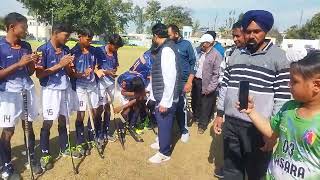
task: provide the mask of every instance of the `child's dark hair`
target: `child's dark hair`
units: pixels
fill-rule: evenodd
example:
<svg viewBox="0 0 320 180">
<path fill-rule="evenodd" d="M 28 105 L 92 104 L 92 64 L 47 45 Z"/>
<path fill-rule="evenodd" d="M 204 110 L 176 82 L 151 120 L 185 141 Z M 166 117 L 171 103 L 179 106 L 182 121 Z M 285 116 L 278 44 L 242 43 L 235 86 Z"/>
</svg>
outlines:
<svg viewBox="0 0 320 180">
<path fill-rule="evenodd" d="M 143 80 L 139 77 L 135 77 L 133 78 L 131 84 L 132 82 L 132 88 L 133 92 L 140 92 L 144 90 L 145 88 Z"/>
<path fill-rule="evenodd" d="M 57 23 L 53 25 L 52 29 L 52 33 L 59 33 L 63 32 L 72 33 L 72 28 L 69 24 L 63 23 Z"/>
<path fill-rule="evenodd" d="M 159 23 L 155 24 L 152 28 L 152 33 L 153 35 L 157 35 L 160 38 L 168 38 L 168 30 L 167 26 L 161 23 Z"/>
<path fill-rule="evenodd" d="M 174 24 L 170 24 L 169 26 L 168 24 L 168 28 L 172 28 L 171 29 L 174 33 L 178 33 L 179 36 L 181 36 L 181 35 L 179 27 Z"/>
<path fill-rule="evenodd" d="M 120 35 L 118 34 L 111 34 L 113 35 L 109 36 L 108 41 L 109 43 L 118 47 L 122 47 L 124 44 L 124 43 Z"/>
<path fill-rule="evenodd" d="M 7 31 L 9 28 L 9 26 L 13 24 L 14 25 L 18 23 L 27 23 L 27 18 L 24 16 L 18 13 L 14 12 L 7 14 L 4 19 L 4 23 Z"/>
<path fill-rule="evenodd" d="M 290 66 L 290 70 L 292 74 L 293 73 L 301 74 L 304 79 L 308 79 L 318 75 L 320 76 L 320 50 L 313 50 L 315 51 L 310 51 L 304 58 L 296 62 L 292 62 Z"/>
<path fill-rule="evenodd" d="M 94 34 L 93 31 L 88 28 L 85 27 L 80 29 L 77 31 L 77 34 L 80 36 L 87 36 L 91 38 L 95 35 Z"/>
</svg>

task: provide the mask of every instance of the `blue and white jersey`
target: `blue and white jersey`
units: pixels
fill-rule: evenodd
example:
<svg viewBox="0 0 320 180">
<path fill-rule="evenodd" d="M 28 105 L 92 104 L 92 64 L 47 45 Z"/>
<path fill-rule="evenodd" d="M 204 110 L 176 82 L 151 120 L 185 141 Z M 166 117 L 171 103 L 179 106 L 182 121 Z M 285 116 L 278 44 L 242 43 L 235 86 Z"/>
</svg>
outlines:
<svg viewBox="0 0 320 180">
<path fill-rule="evenodd" d="M 132 80 L 136 77 L 142 78 L 140 79 L 143 81 L 145 88 L 147 85 L 147 83 L 143 76 L 140 73 L 132 71 L 127 71 L 125 72 L 118 77 L 117 81 L 119 85 L 121 88 L 122 89 L 129 92 L 132 92 L 133 90 Z"/>
<path fill-rule="evenodd" d="M 68 47 L 64 45 L 61 48 L 61 52 L 57 52 L 49 40 L 48 42 L 43 45 L 40 46 L 37 51 L 42 52 L 42 57 L 38 65 L 46 69 L 50 68 L 54 66 L 59 63 L 62 57 L 70 53 L 70 51 Z M 69 86 L 70 81 L 66 71 L 65 68 L 61 69 L 55 73 L 48 76 L 44 78 L 38 79 L 40 80 L 40 84 L 42 87 L 46 87 L 51 89 L 64 90 L 68 88 Z"/>
<path fill-rule="evenodd" d="M 95 76 L 94 71 L 96 64 L 97 60 L 96 51 L 95 47 L 91 46 L 89 48 L 89 52 L 85 54 L 82 51 L 79 44 L 78 44 L 73 48 L 71 50 L 71 55 L 72 53 L 75 57 L 74 64 L 76 72 L 80 73 L 84 73 L 87 68 L 91 68 L 92 70 L 91 75 L 86 78 L 79 78 L 72 81 L 73 85 L 73 86 L 78 87 L 85 88 L 85 89 L 89 88 L 93 88 L 97 87 L 96 77 Z"/>
<path fill-rule="evenodd" d="M 147 85 L 148 84 L 150 77 L 152 66 L 153 61 L 152 57 L 151 50 L 147 50 L 140 58 L 138 58 L 130 69 L 130 71 L 134 71 L 137 72 L 143 76 L 143 78 L 147 81 Z"/>
<path fill-rule="evenodd" d="M 106 51 L 106 49 L 107 45 L 105 46 L 99 47 L 95 50 L 97 50 L 97 63 L 98 69 L 108 70 L 112 70 L 117 68 L 119 65 L 118 59 L 118 55 L 119 54 L 115 53 L 111 56 L 108 55 Z M 104 76 L 99 79 L 99 87 L 100 89 L 104 89 L 108 87 L 109 86 L 114 84 L 114 78 L 109 76 Z"/>
<path fill-rule="evenodd" d="M 18 41 L 19 47 L 15 48 L 11 46 L 9 42 L 7 42 L 6 38 L 2 38 L 1 40 L 0 38 L 0 69 L 4 69 L 20 61 L 21 57 L 24 55 L 31 54 L 32 50 L 30 44 L 24 41 Z M 11 74 L 4 79 L 0 79 L 0 91 L 15 92 L 20 92 L 24 89 L 30 90 L 34 85 L 34 84 L 29 75 L 29 72 L 27 67 L 22 67 Z"/>
</svg>

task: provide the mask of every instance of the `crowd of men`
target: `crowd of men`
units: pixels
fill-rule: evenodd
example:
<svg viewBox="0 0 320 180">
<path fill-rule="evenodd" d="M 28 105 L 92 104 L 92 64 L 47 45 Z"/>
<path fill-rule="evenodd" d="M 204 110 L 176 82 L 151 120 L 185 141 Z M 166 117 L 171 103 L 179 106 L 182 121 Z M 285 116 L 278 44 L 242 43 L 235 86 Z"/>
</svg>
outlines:
<svg viewBox="0 0 320 180">
<path fill-rule="evenodd" d="M 300 56 L 292 63 L 288 59 L 295 52 L 285 52 L 265 37 L 274 24 L 273 16 L 269 11 L 259 10 L 252 10 L 245 13 L 242 20 L 233 25 L 232 34 L 235 46 L 225 50 L 216 40 L 216 33 L 210 30 L 200 38 L 200 46 L 194 49 L 188 40 L 183 39 L 177 26 L 173 24 L 166 26 L 160 22 L 152 27 L 152 47 L 141 55 L 128 70 L 117 77 L 117 70 L 119 66 L 117 50 L 124 45 L 122 38 L 117 34 L 110 35 L 106 46 L 94 47 L 90 44 L 94 35 L 89 28 L 84 27 L 76 31 L 79 41 L 71 50 L 66 44 L 72 31 L 69 25 L 57 23 L 53 25 L 51 39 L 33 52 L 29 43 L 24 41 L 27 29 L 27 18 L 17 13 L 10 13 L 4 19 L 7 32 L 6 37 L 0 40 L 0 126 L 2 130 L 0 141 L 0 154 L 2 170 L 2 178 L 15 178 L 19 177 L 11 162 L 11 141 L 17 122 L 22 119 L 23 128 L 28 127 L 25 139 L 31 166 L 36 175 L 52 168 L 54 164 L 49 145 L 50 131 L 54 120 L 58 120 L 59 143 L 60 155 L 80 158 L 89 155 L 93 146 L 97 146 L 99 153 L 107 141 L 113 143 L 116 139 L 110 131 L 110 120 L 114 116 L 113 112 L 122 116 L 126 123 L 115 125 L 121 129 L 137 127 L 138 121 L 149 118 L 157 124 L 158 130 L 157 138 L 150 147 L 158 152 L 148 159 L 150 163 L 159 164 L 171 159 L 172 149 L 172 131 L 174 120 L 177 120 L 182 142 L 187 143 L 190 137 L 187 121 L 187 95 L 191 92 L 192 119 L 198 126 L 198 134 L 203 134 L 213 118 L 215 171 L 214 175 L 219 178 L 230 179 L 286 179 L 320 179 L 320 123 L 317 109 L 320 104 L 320 51 L 311 52 Z M 40 134 L 40 142 L 41 156 L 39 161 L 35 156 L 35 134 L 32 127 L 32 121 L 41 113 L 43 122 Z M 247 109 L 239 109 L 238 99 L 239 95 L 239 85 L 241 81 L 249 81 L 250 96 Z M 75 122 L 76 134 L 76 147 L 71 148 L 69 133 L 70 115 L 73 111 L 77 113 Z M 38 104 L 34 83 L 30 77 L 35 73 L 40 82 L 41 88 L 41 103 Z M 88 130 L 86 135 L 84 121 L 86 112 L 90 114 L 87 126 Z M 272 150 L 279 136 L 278 147 L 272 156 Z M 120 101 L 120 105 L 112 106 L 115 100 Z M 38 111 L 41 104 L 42 113 Z M 215 110 L 217 115 L 213 117 Z"/>
</svg>

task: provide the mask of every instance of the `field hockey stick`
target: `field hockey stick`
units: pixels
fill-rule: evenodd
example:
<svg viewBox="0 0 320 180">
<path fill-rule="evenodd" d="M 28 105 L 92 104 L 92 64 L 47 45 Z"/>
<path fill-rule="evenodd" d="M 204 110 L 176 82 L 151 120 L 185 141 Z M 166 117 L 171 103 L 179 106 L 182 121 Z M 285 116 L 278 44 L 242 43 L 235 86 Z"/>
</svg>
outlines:
<svg viewBox="0 0 320 180">
<path fill-rule="evenodd" d="M 71 159 L 73 170 L 74 173 L 77 174 L 79 173 L 75 165 L 74 161 L 71 147 L 70 134 L 70 124 L 69 115 L 70 117 L 69 112 L 69 108 L 68 99 L 65 100 L 66 106 L 67 115 L 66 118 L 66 124 L 68 140 L 68 146 L 71 158 Z M 66 98 L 68 97 L 67 95 Z"/>
<path fill-rule="evenodd" d="M 96 141 L 97 136 L 96 138 L 95 127 L 93 117 L 92 109 L 92 105 L 90 99 L 88 91 L 86 89 L 85 93 L 86 93 L 87 106 L 87 110 L 88 112 L 91 125 L 91 131 L 93 135 L 94 141 Z M 95 145 L 95 146 L 100 157 L 101 158 L 102 158 L 103 160 L 104 156 L 100 150 L 99 149 L 97 145 Z"/>
<path fill-rule="evenodd" d="M 29 149 L 29 129 L 28 112 L 28 101 L 27 94 L 28 92 L 25 88 L 22 92 L 23 101 L 24 117 L 24 126 L 25 130 L 24 130 L 26 149 L 28 162 L 30 169 L 30 178 L 33 180 L 34 180 L 33 169 L 31 163 L 31 157 Z"/>
<path fill-rule="evenodd" d="M 125 144 L 124 146 L 125 140 L 125 133 L 119 128 L 117 119 L 115 118 L 114 107 L 115 100 L 116 96 L 114 95 L 116 95 L 117 87 L 117 80 L 115 80 L 115 82 L 113 96 L 114 99 L 112 101 L 112 99 L 108 93 L 106 93 L 109 104 L 110 110 L 110 120 L 113 120 L 114 125 L 117 132 L 117 135 L 121 145 L 124 151 L 125 149 Z M 120 114 L 121 116 L 121 111 Z"/>
</svg>

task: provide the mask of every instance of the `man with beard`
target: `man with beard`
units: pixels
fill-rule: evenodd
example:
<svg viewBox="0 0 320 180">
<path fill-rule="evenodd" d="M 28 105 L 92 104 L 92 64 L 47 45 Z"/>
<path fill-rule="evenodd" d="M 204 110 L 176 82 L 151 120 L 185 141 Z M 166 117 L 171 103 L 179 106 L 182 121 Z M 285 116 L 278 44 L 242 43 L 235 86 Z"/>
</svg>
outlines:
<svg viewBox="0 0 320 180">
<path fill-rule="evenodd" d="M 220 85 L 220 87 L 223 82 L 223 79 L 224 71 L 229 65 L 229 60 L 230 58 L 237 49 L 240 49 L 245 47 L 245 40 L 244 31 L 243 33 L 241 22 L 237 21 L 232 27 L 232 32 L 233 40 L 235 44 L 235 46 L 230 48 L 225 51 L 225 55 L 224 60 L 221 64 L 220 67 L 219 81 Z M 223 139 L 221 133 L 222 132 L 216 132 L 214 136 L 213 135 L 213 140 L 214 146 L 213 144 L 214 165 L 215 169 L 214 170 L 214 176 L 218 178 L 223 178 Z M 219 120 L 214 120 L 212 130 L 216 125 L 217 127 L 217 122 L 222 122 L 223 118 L 218 116 L 215 118 Z M 221 124 L 219 124 L 219 126 L 221 126 Z"/>
<path fill-rule="evenodd" d="M 183 37 L 181 36 L 179 28 L 175 25 L 172 24 L 168 26 L 168 32 L 169 38 L 175 42 L 176 43 L 177 51 L 178 49 L 179 58 L 178 62 L 181 70 L 181 82 L 183 87 L 183 91 L 181 95 L 179 97 L 179 101 L 177 105 L 176 117 L 177 119 L 181 134 L 181 141 L 185 143 L 188 142 L 189 138 L 189 134 L 187 124 L 187 120 L 186 103 L 187 105 L 186 93 L 192 92 L 191 91 L 192 87 L 192 83 L 194 76 L 195 72 L 194 68 L 196 59 L 193 48 L 191 44 L 188 40 L 183 39 Z"/>
<path fill-rule="evenodd" d="M 157 164 L 170 160 L 172 140 L 172 131 L 173 121 L 176 109 L 176 105 L 179 99 L 179 95 L 181 94 L 179 66 L 177 62 L 178 58 L 178 54 L 174 42 L 168 38 L 167 26 L 161 23 L 158 23 L 152 27 L 153 41 L 157 48 L 155 53 L 155 57 L 152 65 L 151 80 L 150 84 L 151 88 L 150 93 L 150 99 L 156 102 L 155 116 L 158 126 L 158 132 L 159 144 L 160 148 L 158 152 L 148 160 L 152 163 Z"/>
<path fill-rule="evenodd" d="M 270 12 L 262 10 L 250 10 L 243 15 L 242 26 L 247 43 L 246 48 L 241 49 L 237 49 L 229 59 L 229 65 L 225 71 L 222 86 L 219 91 L 217 116 L 214 128 L 216 134 L 223 132 L 224 154 L 224 179 L 245 179 L 245 175 L 250 179 L 260 179 L 265 176 L 268 164 L 275 141 L 268 141 L 258 131 L 254 126 L 248 116 L 240 112 L 236 108 L 234 103 L 238 101 L 239 85 L 240 81 L 249 81 L 250 87 L 250 96 L 254 96 L 257 111 L 261 113 L 264 117 L 269 118 L 277 113 L 282 105 L 291 98 L 288 85 L 289 79 L 289 62 L 286 58 L 285 52 L 264 37 L 272 27 L 274 22 L 273 16 Z M 223 121 L 223 114 L 225 118 L 223 129 L 221 129 Z"/>
</svg>

